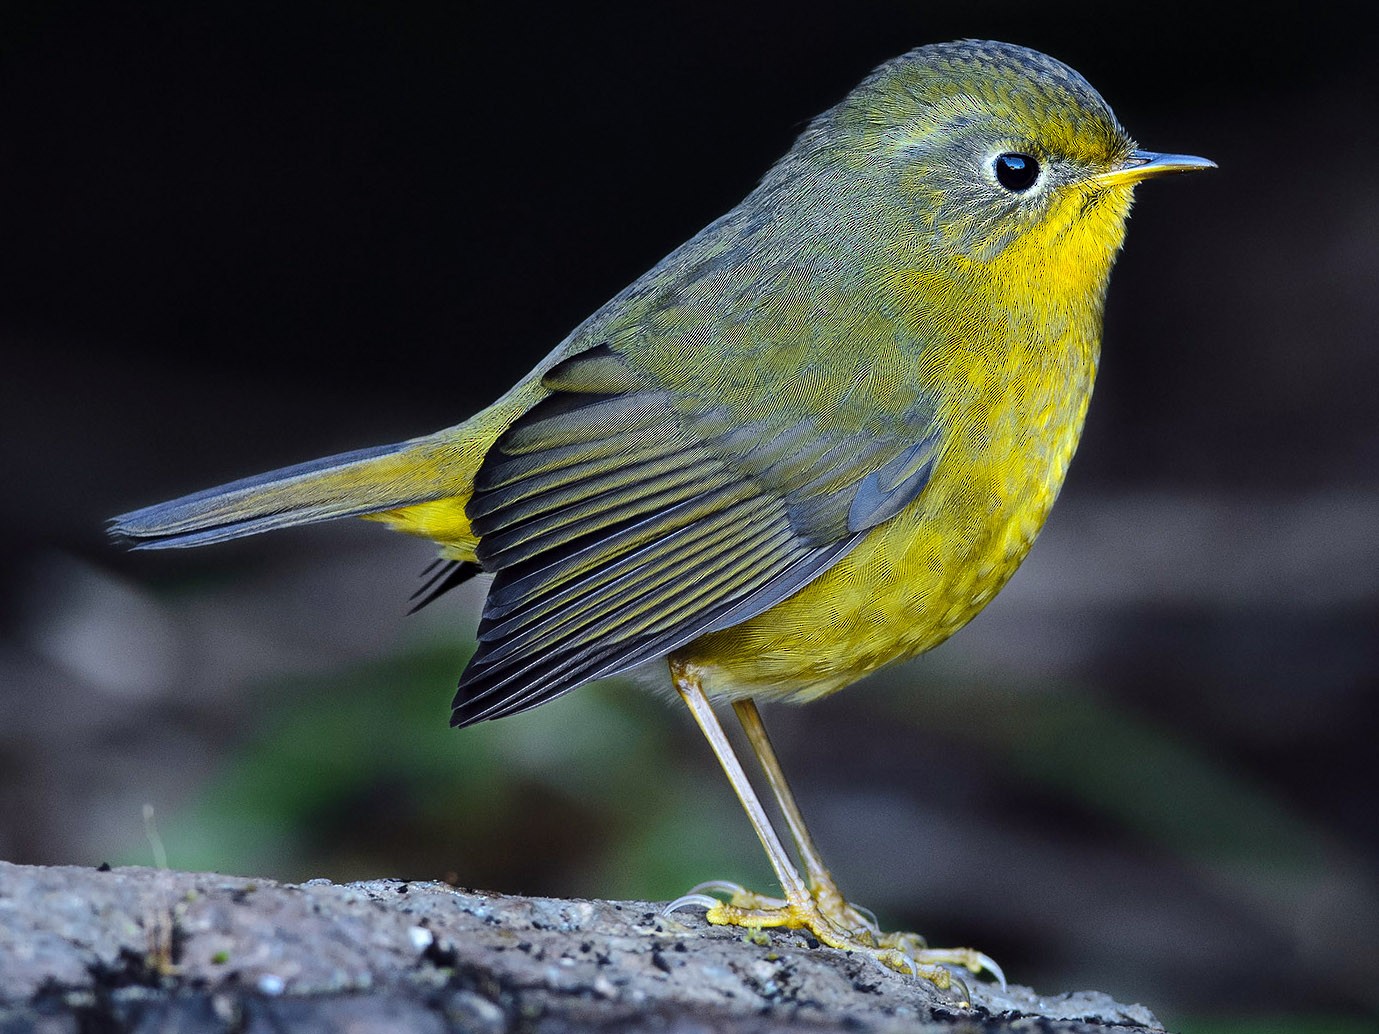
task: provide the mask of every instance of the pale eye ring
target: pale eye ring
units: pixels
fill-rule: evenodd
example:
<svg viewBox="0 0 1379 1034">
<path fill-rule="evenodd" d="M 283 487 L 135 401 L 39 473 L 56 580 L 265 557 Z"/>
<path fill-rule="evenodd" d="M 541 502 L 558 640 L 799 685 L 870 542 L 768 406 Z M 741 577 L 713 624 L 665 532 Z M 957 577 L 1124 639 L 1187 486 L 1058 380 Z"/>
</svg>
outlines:
<svg viewBox="0 0 1379 1034">
<path fill-rule="evenodd" d="M 993 169 L 998 183 L 1006 189 L 1014 193 L 1023 193 L 1029 190 L 1039 178 L 1040 168 L 1038 160 L 1030 154 L 1014 152 L 1007 152 L 999 155 L 993 160 Z"/>
</svg>

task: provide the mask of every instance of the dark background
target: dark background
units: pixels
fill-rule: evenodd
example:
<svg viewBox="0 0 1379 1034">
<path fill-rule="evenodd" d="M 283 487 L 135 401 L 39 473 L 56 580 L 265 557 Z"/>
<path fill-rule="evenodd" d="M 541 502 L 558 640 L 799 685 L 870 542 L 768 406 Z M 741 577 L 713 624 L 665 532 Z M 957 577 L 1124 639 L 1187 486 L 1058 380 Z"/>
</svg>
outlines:
<svg viewBox="0 0 1379 1034">
<path fill-rule="evenodd" d="M 1042 991 L 1090 985 L 1150 1005 L 1183 1030 L 1362 1030 L 1377 1009 L 1379 828 L 1373 794 L 1379 662 L 1379 290 L 1375 39 L 1318 8 L 1226 10 L 1163 1 L 1136 8 L 993 2 L 959 15 L 916 4 L 580 6 L 371 5 L 6 5 L 0 15 L 0 588 L 0 857 L 33 863 L 152 862 L 139 805 L 153 803 L 171 864 L 281 877 L 406 875 L 529 893 L 671 897 L 702 877 L 767 881 L 750 832 L 684 716 L 625 686 L 593 687 L 524 717 L 452 734 L 444 715 L 475 619 L 473 589 L 404 621 L 404 601 L 429 550 L 367 526 L 313 529 L 193 553 L 127 554 L 102 538 L 110 514 L 250 472 L 453 424 L 498 395 L 592 309 L 745 193 L 803 125 L 880 62 L 924 41 L 988 35 L 1044 49 L 1085 73 L 1146 147 L 1209 155 L 1220 172 L 1143 186 L 1109 301 L 1103 366 L 1084 444 L 1044 538 L 1006 593 L 951 645 L 813 708 L 768 713 L 804 805 L 844 886 L 894 925 L 981 947 Z"/>
</svg>

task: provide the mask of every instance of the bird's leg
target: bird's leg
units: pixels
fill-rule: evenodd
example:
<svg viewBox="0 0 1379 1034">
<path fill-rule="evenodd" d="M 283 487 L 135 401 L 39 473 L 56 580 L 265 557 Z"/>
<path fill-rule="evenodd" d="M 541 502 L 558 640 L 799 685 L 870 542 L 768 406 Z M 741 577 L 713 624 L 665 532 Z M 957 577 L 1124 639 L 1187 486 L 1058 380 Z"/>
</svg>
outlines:
<svg viewBox="0 0 1379 1034">
<path fill-rule="evenodd" d="M 824 912 L 840 927 L 854 931 L 859 936 L 878 939 L 883 936 L 874 918 L 851 905 L 844 899 L 809 832 L 768 735 L 759 711 L 752 700 L 744 699 L 733 702 L 733 707 L 752 747 L 804 865 L 806 881 L 812 896 Z"/>
<path fill-rule="evenodd" d="M 786 779 L 758 709 L 751 699 L 734 701 L 734 709 L 755 753 L 804 864 L 806 878 L 811 895 L 821 911 L 839 928 L 849 931 L 860 940 L 873 942 L 877 948 L 897 950 L 923 967 L 948 964 L 961 966 L 977 974 L 989 971 L 1004 987 L 1005 977 L 999 966 L 987 955 L 969 948 L 931 949 L 920 935 L 906 932 L 883 932 L 870 912 L 847 901 L 824 863 Z"/>
<path fill-rule="evenodd" d="M 756 708 L 749 703 L 735 706 L 805 864 L 807 877 L 801 875 L 789 856 L 708 701 L 698 675 L 687 666 L 671 662 L 674 683 L 716 755 L 762 844 L 784 892 L 783 898 L 769 898 L 720 880 L 703 885 L 668 906 L 668 911 L 689 905 L 704 905 L 709 923 L 755 928 L 782 927 L 809 930 L 821 943 L 837 949 L 861 953 L 888 967 L 928 979 L 941 989 L 957 984 L 966 1000 L 965 988 L 943 965 L 957 964 L 977 973 L 989 971 L 1004 983 L 998 966 L 983 954 L 967 949 L 928 949 L 917 935 L 882 933 L 873 919 L 846 902 L 822 861 L 787 785 Z M 710 891 L 729 895 L 728 902 L 709 896 Z"/>
<path fill-rule="evenodd" d="M 672 670 L 676 687 L 715 754 L 762 844 L 788 902 L 809 897 L 808 888 L 775 831 L 763 806 L 734 751 L 697 677 L 672 662 Z M 730 885 L 715 883 L 703 885 L 698 889 L 716 889 Z M 720 907 L 721 902 L 700 894 L 704 901 Z M 778 906 L 785 903 L 775 899 L 769 899 L 769 905 Z M 772 923 L 760 924 L 741 922 L 734 925 L 779 925 Z"/>
</svg>

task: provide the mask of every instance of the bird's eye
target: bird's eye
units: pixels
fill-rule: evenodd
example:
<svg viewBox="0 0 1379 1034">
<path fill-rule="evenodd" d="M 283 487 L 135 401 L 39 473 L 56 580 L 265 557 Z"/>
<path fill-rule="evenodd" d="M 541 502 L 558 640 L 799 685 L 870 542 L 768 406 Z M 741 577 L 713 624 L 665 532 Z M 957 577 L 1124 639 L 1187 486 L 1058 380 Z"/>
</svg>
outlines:
<svg viewBox="0 0 1379 1034">
<path fill-rule="evenodd" d="M 1039 176 L 1040 168 L 1038 161 L 1032 156 L 1014 152 L 1000 154 L 994 161 L 994 169 L 997 180 L 1005 189 L 1018 193 L 1026 192 L 1035 182 Z"/>
</svg>

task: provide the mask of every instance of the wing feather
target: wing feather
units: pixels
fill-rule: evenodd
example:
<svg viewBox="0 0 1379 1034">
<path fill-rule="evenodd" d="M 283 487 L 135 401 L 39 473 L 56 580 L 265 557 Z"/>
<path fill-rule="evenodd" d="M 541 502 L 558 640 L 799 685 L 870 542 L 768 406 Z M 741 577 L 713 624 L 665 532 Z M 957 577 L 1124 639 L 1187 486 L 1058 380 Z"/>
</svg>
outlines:
<svg viewBox="0 0 1379 1034">
<path fill-rule="evenodd" d="M 570 606 L 588 619 L 611 618 L 615 609 L 618 617 L 625 620 L 642 601 L 633 592 L 660 583 L 702 554 L 719 547 L 734 551 L 754 540 L 764 546 L 768 538 L 766 526 L 757 525 L 744 534 L 734 523 L 751 521 L 762 509 L 751 500 L 716 512 L 702 520 L 681 527 L 674 532 L 639 549 L 621 553 L 615 561 L 596 567 L 583 577 L 564 583 L 558 590 L 543 594 L 537 604 L 524 607 L 498 621 L 486 615 L 479 628 L 480 641 L 504 641 L 491 652 L 496 660 L 506 655 L 515 644 L 511 638 L 528 631 L 557 626 L 570 620 Z M 618 607 L 617 595 L 625 594 L 625 602 Z"/>
<path fill-rule="evenodd" d="M 479 471 L 467 512 L 479 540 L 478 561 L 495 575 L 479 630 L 479 647 L 461 679 L 452 720 L 459 725 L 525 710 L 586 682 L 667 653 L 705 632 L 745 621 L 795 592 L 846 554 L 869 528 L 892 515 L 923 490 L 939 449 L 930 414 L 898 423 L 895 434 L 863 435 L 819 427 L 808 417 L 783 426 L 774 405 L 762 405 L 756 419 L 670 392 L 607 344 L 563 360 L 546 373 L 543 385 L 552 391 L 497 440 Z"/>
</svg>

